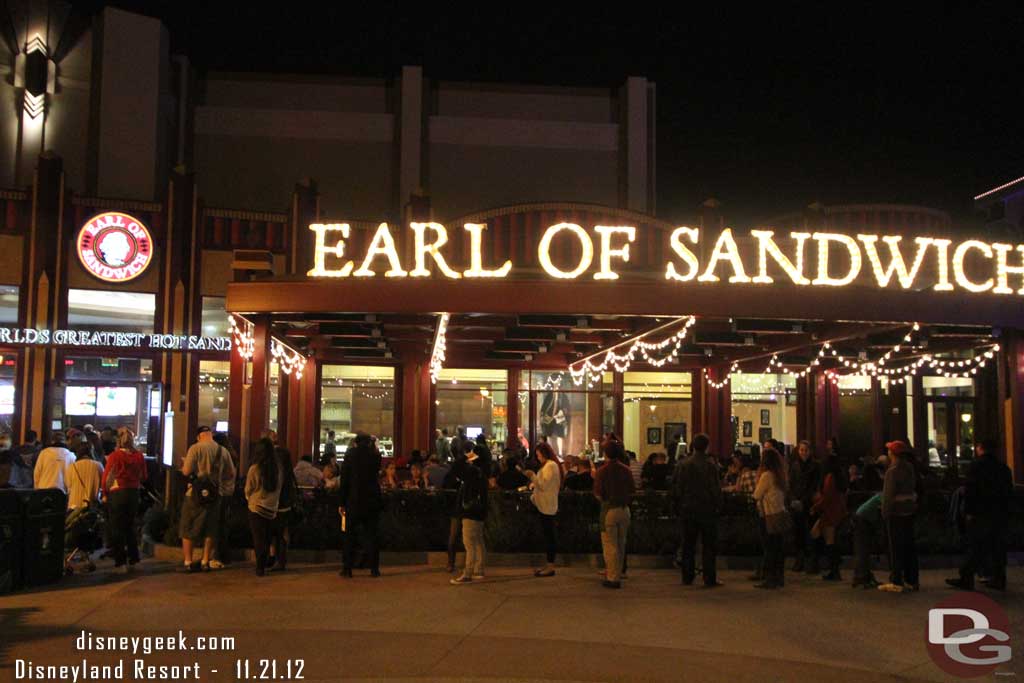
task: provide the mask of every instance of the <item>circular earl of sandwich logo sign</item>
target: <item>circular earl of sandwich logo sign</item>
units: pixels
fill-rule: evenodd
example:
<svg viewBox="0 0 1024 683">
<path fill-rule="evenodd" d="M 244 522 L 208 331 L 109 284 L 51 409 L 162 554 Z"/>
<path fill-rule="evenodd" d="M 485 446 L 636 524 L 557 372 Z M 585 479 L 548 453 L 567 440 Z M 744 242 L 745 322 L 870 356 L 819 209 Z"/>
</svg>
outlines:
<svg viewBox="0 0 1024 683">
<path fill-rule="evenodd" d="M 152 240 L 148 228 L 140 221 L 129 214 L 113 211 L 99 214 L 90 219 L 80 230 L 77 241 L 77 250 L 81 263 L 92 275 L 104 281 L 117 283 L 130 281 L 145 272 L 152 259 Z"/>
</svg>

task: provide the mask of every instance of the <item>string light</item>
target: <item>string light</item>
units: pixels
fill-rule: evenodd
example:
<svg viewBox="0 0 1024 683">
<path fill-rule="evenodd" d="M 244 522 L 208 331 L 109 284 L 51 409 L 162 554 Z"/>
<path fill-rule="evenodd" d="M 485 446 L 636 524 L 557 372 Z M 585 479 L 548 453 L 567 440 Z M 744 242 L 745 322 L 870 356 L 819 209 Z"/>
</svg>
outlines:
<svg viewBox="0 0 1024 683">
<path fill-rule="evenodd" d="M 644 335 L 635 340 L 624 354 L 617 354 L 613 349 L 606 352 L 602 361 L 596 365 L 588 359 L 583 361 L 581 367 L 577 367 L 578 363 L 570 364 L 569 371 L 574 383 L 578 386 L 586 381 L 589 387 L 593 387 L 610 367 L 620 373 L 626 373 L 639 354 L 646 363 L 656 368 L 662 367 L 670 361 L 678 358 L 679 351 L 690 329 L 697 322 L 693 315 L 680 319 L 684 324 L 676 333 L 658 342 L 647 342 Z"/>
<path fill-rule="evenodd" d="M 733 362 L 725 378 L 721 381 L 715 381 L 710 378 L 707 368 L 702 368 L 703 377 L 709 386 L 714 389 L 719 390 L 730 384 L 732 374 L 742 374 L 742 372 L 739 368 L 738 362 Z"/>
<path fill-rule="evenodd" d="M 432 384 L 436 384 L 442 370 L 446 356 L 446 333 L 450 317 L 450 313 L 441 313 L 438 322 L 438 326 L 435 334 L 430 363 L 429 370 Z"/>
<path fill-rule="evenodd" d="M 301 379 L 306 363 L 306 359 L 298 352 L 292 349 L 276 339 L 272 338 L 270 344 L 271 354 L 273 358 L 278 364 L 281 371 L 290 376 L 294 372 L 297 379 Z"/>
<path fill-rule="evenodd" d="M 232 338 L 232 346 L 237 350 L 240 357 L 244 360 L 249 360 L 253 357 L 255 350 L 255 343 L 252 324 L 246 319 L 228 314 L 228 321 L 229 333 Z M 238 323 L 240 318 L 241 324 Z"/>
</svg>

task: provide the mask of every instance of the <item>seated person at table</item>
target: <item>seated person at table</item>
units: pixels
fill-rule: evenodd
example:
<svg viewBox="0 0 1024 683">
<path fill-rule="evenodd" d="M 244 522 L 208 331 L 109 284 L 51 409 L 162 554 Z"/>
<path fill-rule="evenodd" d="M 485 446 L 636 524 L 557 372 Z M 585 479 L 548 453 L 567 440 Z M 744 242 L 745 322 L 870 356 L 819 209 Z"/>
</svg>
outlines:
<svg viewBox="0 0 1024 683">
<path fill-rule="evenodd" d="M 426 489 L 428 486 L 425 473 L 420 462 L 416 461 L 411 464 L 409 470 L 409 478 L 401 482 L 402 488 L 409 489 Z"/>
<path fill-rule="evenodd" d="M 527 476 L 518 470 L 519 461 L 512 451 L 507 450 L 505 455 L 500 462 L 500 472 L 496 481 L 498 489 L 509 491 L 513 491 L 529 484 Z"/>
<path fill-rule="evenodd" d="M 669 490 L 668 479 L 671 473 L 666 454 L 662 452 L 657 452 L 650 455 L 648 459 L 649 465 L 646 476 L 642 475 L 644 489 L 649 490 Z"/>
<path fill-rule="evenodd" d="M 293 470 L 296 485 L 302 487 L 316 487 L 322 484 L 324 477 L 323 472 L 312 463 L 312 454 L 303 455 Z"/>
<path fill-rule="evenodd" d="M 574 467 L 566 477 L 564 484 L 565 490 L 592 492 L 593 490 L 594 481 L 591 462 L 586 458 L 581 457 L 574 460 Z"/>
<path fill-rule="evenodd" d="M 749 497 L 753 495 L 757 482 L 757 472 L 753 466 L 751 457 L 742 455 L 734 455 L 733 461 L 730 465 L 730 469 L 737 468 L 737 473 L 735 479 L 735 483 L 723 486 L 723 491 L 746 494 Z"/>
<path fill-rule="evenodd" d="M 425 468 L 425 474 L 429 488 L 435 489 L 439 489 L 443 488 L 443 482 L 450 468 L 448 464 L 441 464 L 438 454 L 431 455 Z"/>
</svg>

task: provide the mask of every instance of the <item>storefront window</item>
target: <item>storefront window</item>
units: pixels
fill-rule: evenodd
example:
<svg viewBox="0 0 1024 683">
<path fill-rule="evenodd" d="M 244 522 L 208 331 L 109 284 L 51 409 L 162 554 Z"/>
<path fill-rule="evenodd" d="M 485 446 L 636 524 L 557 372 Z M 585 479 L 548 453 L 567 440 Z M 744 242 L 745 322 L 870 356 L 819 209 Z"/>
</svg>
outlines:
<svg viewBox="0 0 1024 683">
<path fill-rule="evenodd" d="M 607 372 L 602 380 L 591 386 L 584 384 L 577 386 L 567 371 L 522 371 L 521 386 L 529 387 L 527 399 L 532 406 L 533 413 L 531 438 L 535 444 L 543 438 L 551 445 L 559 456 L 593 454 L 603 434 L 609 431 L 618 431 L 614 421 L 614 401 L 611 395 L 611 375 Z"/>
<path fill-rule="evenodd" d="M 12 353 L 0 354 L 0 435 L 11 435 L 13 430 L 13 415 L 15 411 L 15 390 L 16 360 L 17 356 Z"/>
<path fill-rule="evenodd" d="M 651 453 L 668 451 L 672 445 L 687 444 L 692 436 L 690 432 L 691 416 L 691 373 L 651 372 L 625 372 L 624 377 L 623 412 L 624 418 L 623 441 L 627 450 L 635 452 L 640 460 L 645 460 Z"/>
<path fill-rule="evenodd" d="M 975 388 L 973 378 L 941 377 L 922 377 L 923 407 L 927 416 L 928 452 L 929 464 L 933 466 L 964 466 L 971 460 L 974 440 L 974 404 Z"/>
<path fill-rule="evenodd" d="M 201 334 L 208 337 L 228 336 L 228 329 L 227 316 L 224 297 L 217 297 L 203 296 L 202 300 L 201 323 L 202 327 Z"/>
<path fill-rule="evenodd" d="M 739 444 L 762 444 L 769 439 L 774 438 L 786 444 L 793 444 L 796 439 L 796 379 L 792 375 L 735 373 L 730 375 L 730 384 L 732 404 L 732 418 L 735 442 Z"/>
<path fill-rule="evenodd" d="M 230 372 L 230 361 L 224 361 L 200 360 L 198 394 L 197 425 L 206 425 L 217 431 L 224 432 L 228 431 L 230 384 L 229 378 Z"/>
<path fill-rule="evenodd" d="M 349 441 L 359 432 L 375 435 L 383 455 L 389 456 L 393 454 L 394 444 L 394 393 L 395 371 L 393 367 L 336 365 L 326 365 L 322 367 L 321 388 L 321 433 L 319 441 L 321 454 L 330 430 L 335 433 L 336 450 L 338 455 L 343 455 Z"/>
<path fill-rule="evenodd" d="M 66 382 L 54 392 L 51 408 L 51 429 L 66 429 L 91 424 L 98 430 L 108 427 L 115 429 L 123 425 L 135 430 L 139 444 L 144 445 L 148 442 L 152 370 L 152 361 L 148 359 L 105 357 L 69 357 L 64 360 Z"/>
<path fill-rule="evenodd" d="M 68 323 L 71 328 L 107 331 L 153 333 L 155 313 L 155 294 L 128 292 L 113 292 L 101 290 L 70 289 L 68 295 Z"/>
<path fill-rule="evenodd" d="M 506 370 L 443 369 L 440 374 L 435 389 L 434 423 L 437 429 L 447 429 L 450 435 L 456 435 L 461 429 L 467 438 L 474 439 L 481 433 L 491 442 L 493 448 L 500 450 L 508 437 L 508 391 L 507 374 Z"/>
<path fill-rule="evenodd" d="M 276 431 L 278 429 L 279 411 L 280 379 L 280 371 L 277 362 L 271 362 L 269 370 L 268 387 L 268 429 Z"/>
</svg>

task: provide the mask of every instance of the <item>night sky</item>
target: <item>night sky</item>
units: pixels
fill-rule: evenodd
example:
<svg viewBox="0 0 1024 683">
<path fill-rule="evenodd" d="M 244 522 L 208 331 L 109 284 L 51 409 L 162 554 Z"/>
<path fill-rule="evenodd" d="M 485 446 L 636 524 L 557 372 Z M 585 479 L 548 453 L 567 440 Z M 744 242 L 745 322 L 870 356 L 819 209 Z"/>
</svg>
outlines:
<svg viewBox="0 0 1024 683">
<path fill-rule="evenodd" d="M 187 3 L 113 2 L 126 9 L 161 17 L 171 29 L 173 49 L 188 53 L 198 68 L 393 77 L 403 64 L 422 64 L 428 78 L 615 87 L 629 75 L 642 75 L 657 83 L 658 214 L 668 218 L 687 218 L 704 198 L 716 196 L 736 225 L 796 209 L 816 200 L 828 203 L 874 201 L 923 204 L 950 211 L 961 224 L 973 222 L 972 196 L 1024 174 L 1024 12 L 1017 3 L 990 4 L 981 9 L 898 8 L 899 3 L 835 5 L 836 11 L 824 12 L 825 4 L 782 7 L 758 15 L 737 2 L 735 9 L 695 10 L 690 2 L 671 12 L 637 3 L 613 3 L 610 9 L 554 3 L 475 3 L 470 11 L 428 12 L 385 1 L 355 13 L 356 3 L 275 3 L 276 7 L 256 10 L 235 2 Z"/>
</svg>

